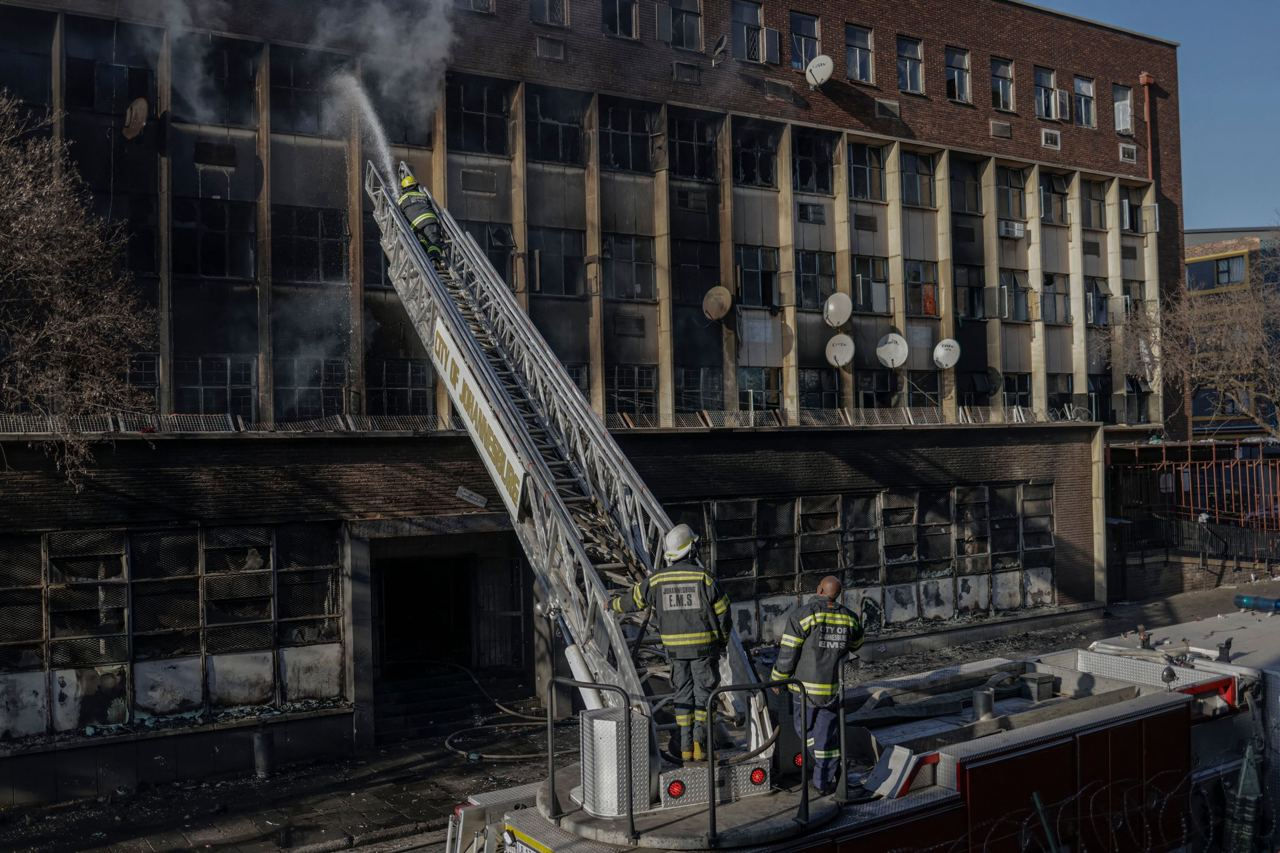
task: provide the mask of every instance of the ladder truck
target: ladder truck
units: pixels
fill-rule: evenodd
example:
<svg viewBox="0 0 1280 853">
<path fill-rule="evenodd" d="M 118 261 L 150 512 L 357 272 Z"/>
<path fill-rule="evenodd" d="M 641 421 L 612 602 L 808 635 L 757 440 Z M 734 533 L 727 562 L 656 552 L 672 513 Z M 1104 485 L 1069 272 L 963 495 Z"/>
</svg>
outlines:
<svg viewBox="0 0 1280 853">
<path fill-rule="evenodd" d="M 370 161 L 365 180 L 394 286 L 507 510 L 539 589 L 539 610 L 563 641 L 561 649 L 581 698 L 584 751 L 578 780 L 570 779 L 559 798 L 593 816 L 607 820 L 708 804 L 705 777 L 665 758 L 657 745 L 657 717 L 670 713 L 669 669 L 654 631 L 645 623 L 625 628 L 609 607 L 610 596 L 658 569 L 671 522 L 484 253 L 442 205 L 432 200 L 442 227 L 446 261 L 438 267 L 429 261 L 420 241 L 396 203 L 393 187 Z M 722 751 L 723 769 L 716 783 L 720 801 L 736 801 L 752 794 L 769 795 L 776 735 L 762 690 L 741 688 L 721 694 L 721 717 L 738 746 Z M 735 631 L 720 664 L 722 685 L 759 685 L 759 679 Z M 632 746 L 629 763 L 621 752 L 627 742 Z"/>
</svg>

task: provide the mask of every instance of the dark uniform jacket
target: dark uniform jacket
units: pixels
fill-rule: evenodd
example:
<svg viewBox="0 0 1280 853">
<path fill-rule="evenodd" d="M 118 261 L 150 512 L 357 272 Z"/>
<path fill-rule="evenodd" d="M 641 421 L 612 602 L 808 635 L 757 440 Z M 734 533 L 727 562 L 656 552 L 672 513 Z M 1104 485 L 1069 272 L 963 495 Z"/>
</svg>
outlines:
<svg viewBox="0 0 1280 853">
<path fill-rule="evenodd" d="M 437 244 L 439 240 L 439 227 L 437 215 L 426 194 L 416 188 L 411 188 L 402 192 L 397 199 L 397 203 L 415 231 L 426 236 L 430 244 Z"/>
<path fill-rule="evenodd" d="M 730 603 L 727 595 L 722 594 L 714 578 L 703 568 L 692 563 L 681 561 L 654 573 L 631 587 L 627 593 L 612 600 L 612 610 L 622 613 L 652 608 L 663 645 L 672 657 L 680 659 L 693 659 L 719 656 L 721 646 L 727 642 L 731 630 Z"/>
<path fill-rule="evenodd" d="M 793 677 L 802 683 L 812 705 L 826 705 L 835 700 L 838 689 L 838 667 L 842 658 L 862 645 L 863 630 L 857 617 L 842 605 L 820 596 L 791 612 L 781 640 L 778 657 L 771 676 L 774 680 Z M 800 692 L 796 685 L 788 685 L 793 692 Z"/>
</svg>

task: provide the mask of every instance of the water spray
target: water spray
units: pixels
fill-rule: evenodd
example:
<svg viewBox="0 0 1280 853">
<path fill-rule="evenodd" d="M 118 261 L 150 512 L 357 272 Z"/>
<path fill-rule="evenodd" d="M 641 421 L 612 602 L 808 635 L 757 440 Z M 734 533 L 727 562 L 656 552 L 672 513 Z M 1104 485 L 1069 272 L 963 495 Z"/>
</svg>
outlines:
<svg viewBox="0 0 1280 853">
<path fill-rule="evenodd" d="M 384 181 L 390 185 L 395 182 L 396 171 L 387 136 L 368 95 L 357 79 L 349 72 L 340 72 L 331 78 L 329 84 L 334 93 L 341 99 L 350 104 L 350 108 L 360 116 L 364 139 L 373 149 L 370 153 Z"/>
</svg>

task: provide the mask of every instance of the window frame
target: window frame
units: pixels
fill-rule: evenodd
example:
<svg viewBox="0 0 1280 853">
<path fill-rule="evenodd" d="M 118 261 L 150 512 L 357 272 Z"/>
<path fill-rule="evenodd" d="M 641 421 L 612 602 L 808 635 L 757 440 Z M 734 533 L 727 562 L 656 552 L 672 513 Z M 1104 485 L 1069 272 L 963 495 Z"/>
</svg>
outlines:
<svg viewBox="0 0 1280 853">
<path fill-rule="evenodd" d="M 1114 82 L 1112 86 L 1113 100 L 1113 117 L 1116 134 L 1131 137 L 1135 135 L 1135 118 L 1133 108 L 1133 88 Z M 1127 111 L 1125 118 L 1122 122 L 1122 103 Z M 1124 92 L 1124 98 L 1120 97 L 1120 92 Z"/>
<path fill-rule="evenodd" d="M 835 148 L 838 140 L 823 131 L 792 129 L 792 174 L 794 191 L 809 194 L 830 196 L 834 194 Z M 812 179 L 801 186 L 802 174 L 807 164 Z"/>
<path fill-rule="evenodd" d="M 251 422 L 258 420 L 258 353 L 206 353 L 194 356 L 175 356 L 173 360 L 174 412 L 180 414 L 216 414 L 237 415 Z M 212 377 L 206 378 L 207 368 L 205 361 L 220 360 L 226 375 L 222 382 L 215 382 Z M 226 397 L 224 406 L 209 405 L 209 392 L 222 390 Z M 184 391 L 190 393 L 192 389 L 197 389 L 199 406 L 185 406 Z M 196 383 L 186 381 L 184 375 L 194 363 Z M 237 399 L 248 403 L 247 411 L 232 402 Z M 240 364 L 233 364 L 233 360 L 239 360 Z M 241 377 L 242 381 L 235 381 L 236 377 Z"/>
<path fill-rule="evenodd" d="M 854 313 L 881 316 L 892 315 L 892 305 L 889 284 L 888 257 L 852 254 L 850 258 L 851 270 L 851 282 Z M 877 297 L 883 295 L 883 310 L 876 310 Z M 861 265 L 870 271 L 865 275 L 858 270 Z M 877 270 L 884 271 L 880 277 L 876 277 Z"/>
<path fill-rule="evenodd" d="M 734 58 L 744 62 L 764 63 L 765 59 L 763 3 L 752 0 L 732 0 L 730 7 L 730 51 Z M 754 10 L 755 21 L 748 21 L 739 17 L 739 11 L 745 11 L 749 7 Z"/>
<path fill-rule="evenodd" d="M 532 276 L 529 286 L 531 293 L 538 296 L 580 298 L 587 295 L 585 250 L 586 231 L 574 229 L 531 227 L 527 231 L 528 247 Z M 550 259 L 560 258 L 560 288 L 558 292 L 548 292 L 544 283 L 543 264 L 552 262 L 544 254 L 543 241 L 555 237 L 560 251 L 548 254 Z M 565 240 L 571 236 L 577 236 L 581 254 L 576 256 L 565 252 Z M 572 277 L 576 287 L 573 292 L 567 292 L 565 285 Z M 577 259 L 576 269 L 572 262 Z"/>
<path fill-rule="evenodd" d="M 836 292 L 836 256 L 834 252 L 796 249 L 795 254 L 795 279 L 796 283 L 795 300 L 797 310 L 820 311 L 824 308 L 826 300 Z"/>
<path fill-rule="evenodd" d="M 940 316 L 938 284 L 938 264 L 934 261 L 904 259 L 904 285 L 906 296 L 906 312 L 908 317 L 928 317 L 935 318 Z"/>
<path fill-rule="evenodd" d="M 638 41 L 640 37 L 639 26 L 639 0 L 601 0 L 602 4 L 601 24 L 604 34 L 613 37 L 633 41 Z M 614 31 L 609 28 L 610 16 L 606 10 L 612 5 L 614 9 L 614 17 L 618 24 L 618 30 Z M 630 13 L 625 16 L 629 23 L 628 32 L 623 31 L 624 12 L 623 7 Z"/>
<path fill-rule="evenodd" d="M 534 87 L 526 91 L 525 110 L 526 158 L 530 161 L 575 166 L 584 166 L 586 149 L 585 130 L 585 108 L 576 117 L 576 121 L 567 115 L 571 112 L 569 100 L 576 94 L 557 90 L 546 90 Z M 544 149 L 544 132 L 554 132 L 557 142 L 558 156 L 549 157 Z M 559 115 L 554 114 L 559 107 L 565 111 Z"/>
<path fill-rule="evenodd" d="M 954 264 L 952 271 L 956 317 L 964 320 L 983 321 L 987 320 L 986 298 L 985 265 Z"/>
<path fill-rule="evenodd" d="M 997 214 L 998 219 L 1012 220 L 1026 222 L 1026 185 L 1027 173 L 1026 169 L 996 165 L 996 176 Z"/>
<path fill-rule="evenodd" d="M 971 66 L 972 62 L 970 49 L 948 46 L 944 49 L 944 58 L 946 78 L 946 90 L 947 98 L 955 103 L 969 105 L 973 103 Z M 954 64 L 952 59 L 963 58 L 963 66 Z"/>
<path fill-rule="evenodd" d="M 703 48 L 703 19 L 702 0 L 668 0 L 671 17 L 671 40 L 670 44 L 674 49 L 701 52 Z M 693 19 L 694 37 L 692 45 L 685 43 L 686 31 L 689 19 Z M 677 41 L 677 33 L 681 35 Z"/>
<path fill-rule="evenodd" d="M 1092 129 L 1097 129 L 1096 98 L 1096 79 L 1075 74 L 1073 78 L 1072 103 L 1072 120 L 1076 126 Z M 1082 85 L 1087 86 L 1088 94 L 1081 91 Z"/>
<path fill-rule="evenodd" d="M 1096 231 L 1106 231 L 1108 227 L 1107 220 L 1107 180 L 1097 181 L 1082 179 L 1080 196 L 1081 202 L 1082 229 Z"/>
<path fill-rule="evenodd" d="M 1034 66 L 1033 77 L 1035 114 L 1037 118 L 1053 121 L 1058 119 L 1057 112 L 1056 77 L 1056 70 L 1041 66 Z M 1048 75 L 1048 82 L 1047 86 L 1042 82 L 1041 77 L 1042 71 Z"/>
<path fill-rule="evenodd" d="M 610 300 L 648 303 L 657 301 L 656 278 L 655 242 L 652 237 L 607 232 L 602 234 L 601 282 L 604 298 Z M 630 292 L 620 286 L 619 275 L 630 267 Z"/>
<path fill-rule="evenodd" d="M 686 115 L 674 114 L 668 116 L 669 132 L 668 145 L 669 169 L 672 176 L 684 180 L 712 183 L 718 181 L 716 143 L 719 130 L 716 118 L 699 115 Z M 682 139 L 680 130 L 691 128 L 695 133 L 689 139 Z M 692 157 L 692 172 L 684 171 L 684 157 Z M 702 170 L 708 167 L 710 174 L 704 174 Z"/>
<path fill-rule="evenodd" d="M 739 403 L 739 410 L 761 412 L 780 411 L 782 407 L 782 369 L 778 367 L 746 367 L 738 366 L 737 372 Z M 743 380 L 756 375 L 760 377 L 759 388 L 748 387 L 751 383 Z M 760 405 L 754 404 L 758 398 Z"/>
<path fill-rule="evenodd" d="M 849 142 L 846 150 L 850 179 L 849 191 L 851 200 L 879 202 L 885 202 L 885 147 L 865 143 Z M 866 163 L 854 163 L 855 148 L 866 151 Z M 862 176 L 866 183 L 867 195 L 858 195 L 858 175 Z M 871 163 L 872 159 L 878 160 L 878 163 Z"/>
<path fill-rule="evenodd" d="M 674 412 L 684 414 L 704 411 L 720 411 L 724 409 L 723 367 L 676 365 L 673 370 L 674 392 Z M 696 374 L 698 379 L 696 390 L 692 390 L 688 380 Z"/>
<path fill-rule="evenodd" d="M 511 156 L 511 91 L 507 82 L 464 75 L 457 75 L 447 79 L 445 106 L 447 119 L 446 144 L 450 151 L 506 157 Z M 466 132 L 469 118 L 471 123 L 478 122 L 481 130 L 481 148 L 476 148 L 467 142 Z M 476 92 L 468 94 L 467 86 L 481 86 L 480 100 L 482 105 L 479 112 L 471 107 L 476 97 Z M 492 111 L 491 101 L 495 96 L 501 101 L 496 112 Z"/>
<path fill-rule="evenodd" d="M 934 155 L 903 149 L 900 152 L 900 170 L 902 186 L 902 202 L 903 206 L 937 210 L 936 177 L 936 163 Z M 913 180 L 915 190 L 913 195 L 907 191 L 909 177 Z M 907 170 L 908 157 L 913 165 L 911 170 Z M 923 164 L 927 164 L 927 170 L 922 172 L 919 167 Z M 921 183 L 921 178 L 927 178 L 927 183 Z M 926 185 L 928 192 L 923 191 Z"/>
<path fill-rule="evenodd" d="M 736 295 L 737 303 L 744 307 L 767 308 L 781 308 L 779 264 L 779 250 L 773 247 L 745 244 L 735 244 L 735 259 L 737 291 Z M 749 258 L 755 263 L 750 266 L 746 263 Z M 751 276 L 755 278 L 754 282 L 748 281 Z M 771 258 L 772 266 L 768 265 Z"/>
<path fill-rule="evenodd" d="M 532 23 L 550 27 L 565 28 L 570 28 L 570 0 L 530 0 L 530 19 Z M 552 20 L 552 6 L 558 2 L 560 8 L 560 20 Z M 538 17 L 539 7 L 543 13 L 543 17 Z"/>
<path fill-rule="evenodd" d="M 652 142 L 656 112 L 645 106 L 619 99 L 615 102 L 602 104 L 599 130 L 600 166 L 602 171 L 623 172 L 637 174 L 654 174 Z M 617 166 L 618 140 L 625 141 L 627 166 Z M 614 128 L 612 123 L 620 114 L 626 114 L 628 125 L 626 129 Z M 636 158 L 637 150 L 644 152 L 644 168 L 637 168 Z M 638 130 L 634 127 L 638 116 L 644 126 Z"/>
<path fill-rule="evenodd" d="M 1066 226 L 1070 225 L 1069 185 L 1067 176 L 1042 170 L 1040 174 L 1040 184 L 1039 188 L 1041 205 L 1040 217 L 1042 222 L 1053 225 Z M 1062 212 L 1060 219 L 1055 214 L 1055 210 Z M 1061 191 L 1056 187 L 1061 182 Z"/>
<path fill-rule="evenodd" d="M 898 75 L 898 88 L 900 92 L 919 95 L 925 95 L 924 52 L 924 39 L 901 35 L 896 37 L 896 51 Z M 904 47 L 908 47 L 913 44 L 915 48 L 915 57 L 904 53 Z M 913 82 L 917 83 L 917 88 L 910 87 Z"/>
<path fill-rule="evenodd" d="M 770 124 L 741 120 L 733 122 L 733 183 L 737 186 L 777 189 L 777 158 L 782 129 Z M 753 162 L 756 180 L 748 180 L 743 162 Z M 761 168 L 762 163 L 768 162 L 767 168 Z M 761 177 L 767 171 L 767 176 Z"/>
<path fill-rule="evenodd" d="M 649 364 L 622 363 L 605 365 L 605 409 L 607 414 L 656 415 L 658 400 L 658 364 Z M 621 407 L 622 402 L 630 403 L 629 407 Z"/>
<path fill-rule="evenodd" d="M 874 29 L 856 24 L 845 23 L 846 77 L 851 81 L 875 86 L 874 35 Z M 861 32 L 866 34 L 866 48 L 850 42 L 851 32 Z M 861 72 L 865 60 L 866 77 L 856 74 L 850 73 L 857 63 L 857 70 Z"/>
<path fill-rule="evenodd" d="M 821 53 L 821 25 L 819 16 L 791 10 L 788 15 L 791 57 L 790 65 L 793 70 L 805 71 L 809 62 Z M 797 20 L 812 22 L 813 28 L 813 36 L 797 32 Z M 808 55 L 811 47 L 813 55 Z"/>
<path fill-rule="evenodd" d="M 1012 113 L 1016 112 L 1016 99 L 1015 80 L 1016 66 L 1014 60 L 995 56 L 991 56 L 990 61 L 992 107 L 1001 112 Z M 997 73 L 997 63 L 1003 63 L 1007 68 L 1008 72 L 1007 76 Z"/>
</svg>

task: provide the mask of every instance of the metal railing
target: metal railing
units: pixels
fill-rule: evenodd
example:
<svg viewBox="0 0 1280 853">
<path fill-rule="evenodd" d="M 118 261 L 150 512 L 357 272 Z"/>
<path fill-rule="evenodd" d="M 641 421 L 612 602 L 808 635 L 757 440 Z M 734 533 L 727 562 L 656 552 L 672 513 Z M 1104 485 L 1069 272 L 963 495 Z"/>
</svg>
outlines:
<svg viewBox="0 0 1280 853">
<path fill-rule="evenodd" d="M 617 693 L 621 698 L 619 703 L 623 714 L 623 734 L 624 754 L 623 771 L 625 780 L 626 814 L 628 826 L 628 839 L 633 842 L 639 838 L 635 825 L 632 779 L 632 744 L 630 696 L 624 689 L 615 685 L 593 682 L 581 682 L 566 677 L 552 676 L 547 683 L 548 704 L 547 723 L 548 816 L 559 827 L 562 813 L 556 788 L 555 775 L 555 741 L 556 685 L 582 689 L 591 689 Z"/>
</svg>

